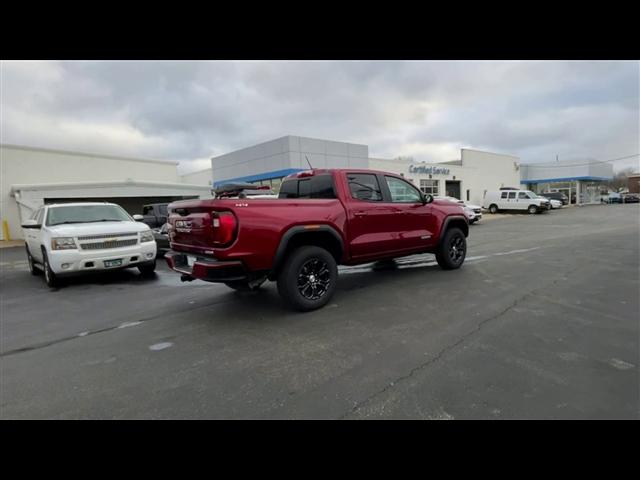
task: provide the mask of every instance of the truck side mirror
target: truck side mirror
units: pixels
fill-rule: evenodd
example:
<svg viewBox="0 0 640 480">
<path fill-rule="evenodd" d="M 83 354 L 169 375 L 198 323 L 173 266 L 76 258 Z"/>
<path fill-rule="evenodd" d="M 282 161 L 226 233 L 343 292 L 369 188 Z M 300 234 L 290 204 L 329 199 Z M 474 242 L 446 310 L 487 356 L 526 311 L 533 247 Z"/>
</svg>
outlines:
<svg viewBox="0 0 640 480">
<path fill-rule="evenodd" d="M 134 214 L 133 217 L 134 220 L 140 222 L 144 220 L 144 219 L 143 215 L 138 214 Z"/>
<path fill-rule="evenodd" d="M 432 195 L 430 194 L 426 194 L 428 195 L 423 195 L 423 204 L 425 205 L 430 203 L 433 202 L 434 199 Z"/>
</svg>

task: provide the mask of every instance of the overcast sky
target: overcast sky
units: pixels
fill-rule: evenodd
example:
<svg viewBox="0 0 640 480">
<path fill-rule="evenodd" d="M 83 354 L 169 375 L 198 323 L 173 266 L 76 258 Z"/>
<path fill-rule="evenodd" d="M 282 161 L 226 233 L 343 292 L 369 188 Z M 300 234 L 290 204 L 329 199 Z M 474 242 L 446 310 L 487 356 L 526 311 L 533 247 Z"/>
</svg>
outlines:
<svg viewBox="0 0 640 480">
<path fill-rule="evenodd" d="M 445 161 L 459 158 L 459 149 L 465 147 L 517 155 L 524 162 L 544 162 L 556 160 L 608 159 L 640 153 L 640 62 L 497 62 L 481 61 L 431 62 L 419 61 L 295 62 L 291 61 L 185 62 L 1 62 L 1 142 L 6 143 L 179 161 L 183 172 L 206 168 L 210 157 L 289 134 L 366 144 L 372 157 L 412 156 L 416 161 Z M 614 164 L 617 168 L 638 165 L 638 157 Z"/>
</svg>

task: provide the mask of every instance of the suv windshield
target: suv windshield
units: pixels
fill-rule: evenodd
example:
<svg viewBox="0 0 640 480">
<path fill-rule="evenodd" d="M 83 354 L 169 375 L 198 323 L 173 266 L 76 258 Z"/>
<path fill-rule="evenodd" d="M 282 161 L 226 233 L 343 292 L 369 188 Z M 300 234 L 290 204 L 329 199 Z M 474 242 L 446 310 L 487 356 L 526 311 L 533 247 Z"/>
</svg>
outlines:
<svg viewBox="0 0 640 480">
<path fill-rule="evenodd" d="M 46 225 L 49 226 L 72 223 L 85 223 L 107 221 L 132 221 L 131 217 L 119 206 L 106 204 L 100 205 L 65 206 L 53 207 L 48 210 Z"/>
</svg>

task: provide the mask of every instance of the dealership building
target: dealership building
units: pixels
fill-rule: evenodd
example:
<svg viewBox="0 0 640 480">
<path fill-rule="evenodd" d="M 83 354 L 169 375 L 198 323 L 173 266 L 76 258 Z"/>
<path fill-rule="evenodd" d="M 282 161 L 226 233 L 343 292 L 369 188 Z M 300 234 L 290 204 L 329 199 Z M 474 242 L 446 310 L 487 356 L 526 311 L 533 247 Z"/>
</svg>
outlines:
<svg viewBox="0 0 640 480">
<path fill-rule="evenodd" d="M 521 182 L 523 186 L 537 193 L 548 192 L 562 192 L 575 204 L 595 204 L 600 203 L 602 193 L 606 193 L 607 189 L 604 183 L 613 179 L 613 167 L 610 163 L 600 162 L 558 161 L 546 163 L 526 164 L 521 164 Z"/>
<path fill-rule="evenodd" d="M 431 163 L 375 158 L 370 157 L 367 145 L 293 136 L 287 136 L 212 158 L 211 178 L 214 186 L 232 182 L 245 182 L 269 186 L 277 191 L 283 178 L 292 173 L 308 170 L 310 165 L 314 168 L 368 168 L 392 172 L 404 176 L 426 193 L 443 196 L 448 195 L 480 205 L 485 191 L 507 186 L 518 187 L 520 183 L 518 157 L 513 156 L 467 149 L 461 150 L 459 159 L 440 163 Z"/>
<path fill-rule="evenodd" d="M 0 216 L 2 223 L 1 235 L 3 240 L 23 238 L 21 224 L 36 209 L 44 204 L 74 201 L 106 201 L 119 204 L 131 214 L 142 213 L 143 204 L 191 198 L 211 198 L 210 185 L 189 183 L 190 179 L 178 175 L 177 162 L 172 162 L 48 149 L 2 144 L 0 148 Z"/>
</svg>

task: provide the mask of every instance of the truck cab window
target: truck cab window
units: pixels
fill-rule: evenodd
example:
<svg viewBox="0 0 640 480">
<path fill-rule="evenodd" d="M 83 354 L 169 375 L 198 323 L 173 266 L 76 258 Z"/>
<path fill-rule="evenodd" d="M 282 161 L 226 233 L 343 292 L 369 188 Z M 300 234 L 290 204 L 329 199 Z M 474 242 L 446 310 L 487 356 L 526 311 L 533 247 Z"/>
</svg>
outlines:
<svg viewBox="0 0 640 480">
<path fill-rule="evenodd" d="M 298 180 L 287 180 L 282 183 L 280 189 L 279 193 L 278 198 L 285 199 L 297 198 L 298 192 Z"/>
<path fill-rule="evenodd" d="M 330 175 L 321 175 L 295 180 L 287 181 L 283 183 L 278 198 L 317 199 L 323 198 L 326 199 L 332 199 L 337 198 L 334 190 L 333 177 Z"/>
<path fill-rule="evenodd" d="M 392 202 L 397 203 L 422 203 L 422 198 L 417 189 L 411 186 L 408 182 L 395 178 L 396 177 L 385 176 L 386 181 L 391 195 Z"/>
<path fill-rule="evenodd" d="M 376 174 L 365 174 L 355 173 L 347 175 L 350 190 L 352 198 L 359 200 L 370 201 L 382 201 L 382 195 Z"/>
</svg>

